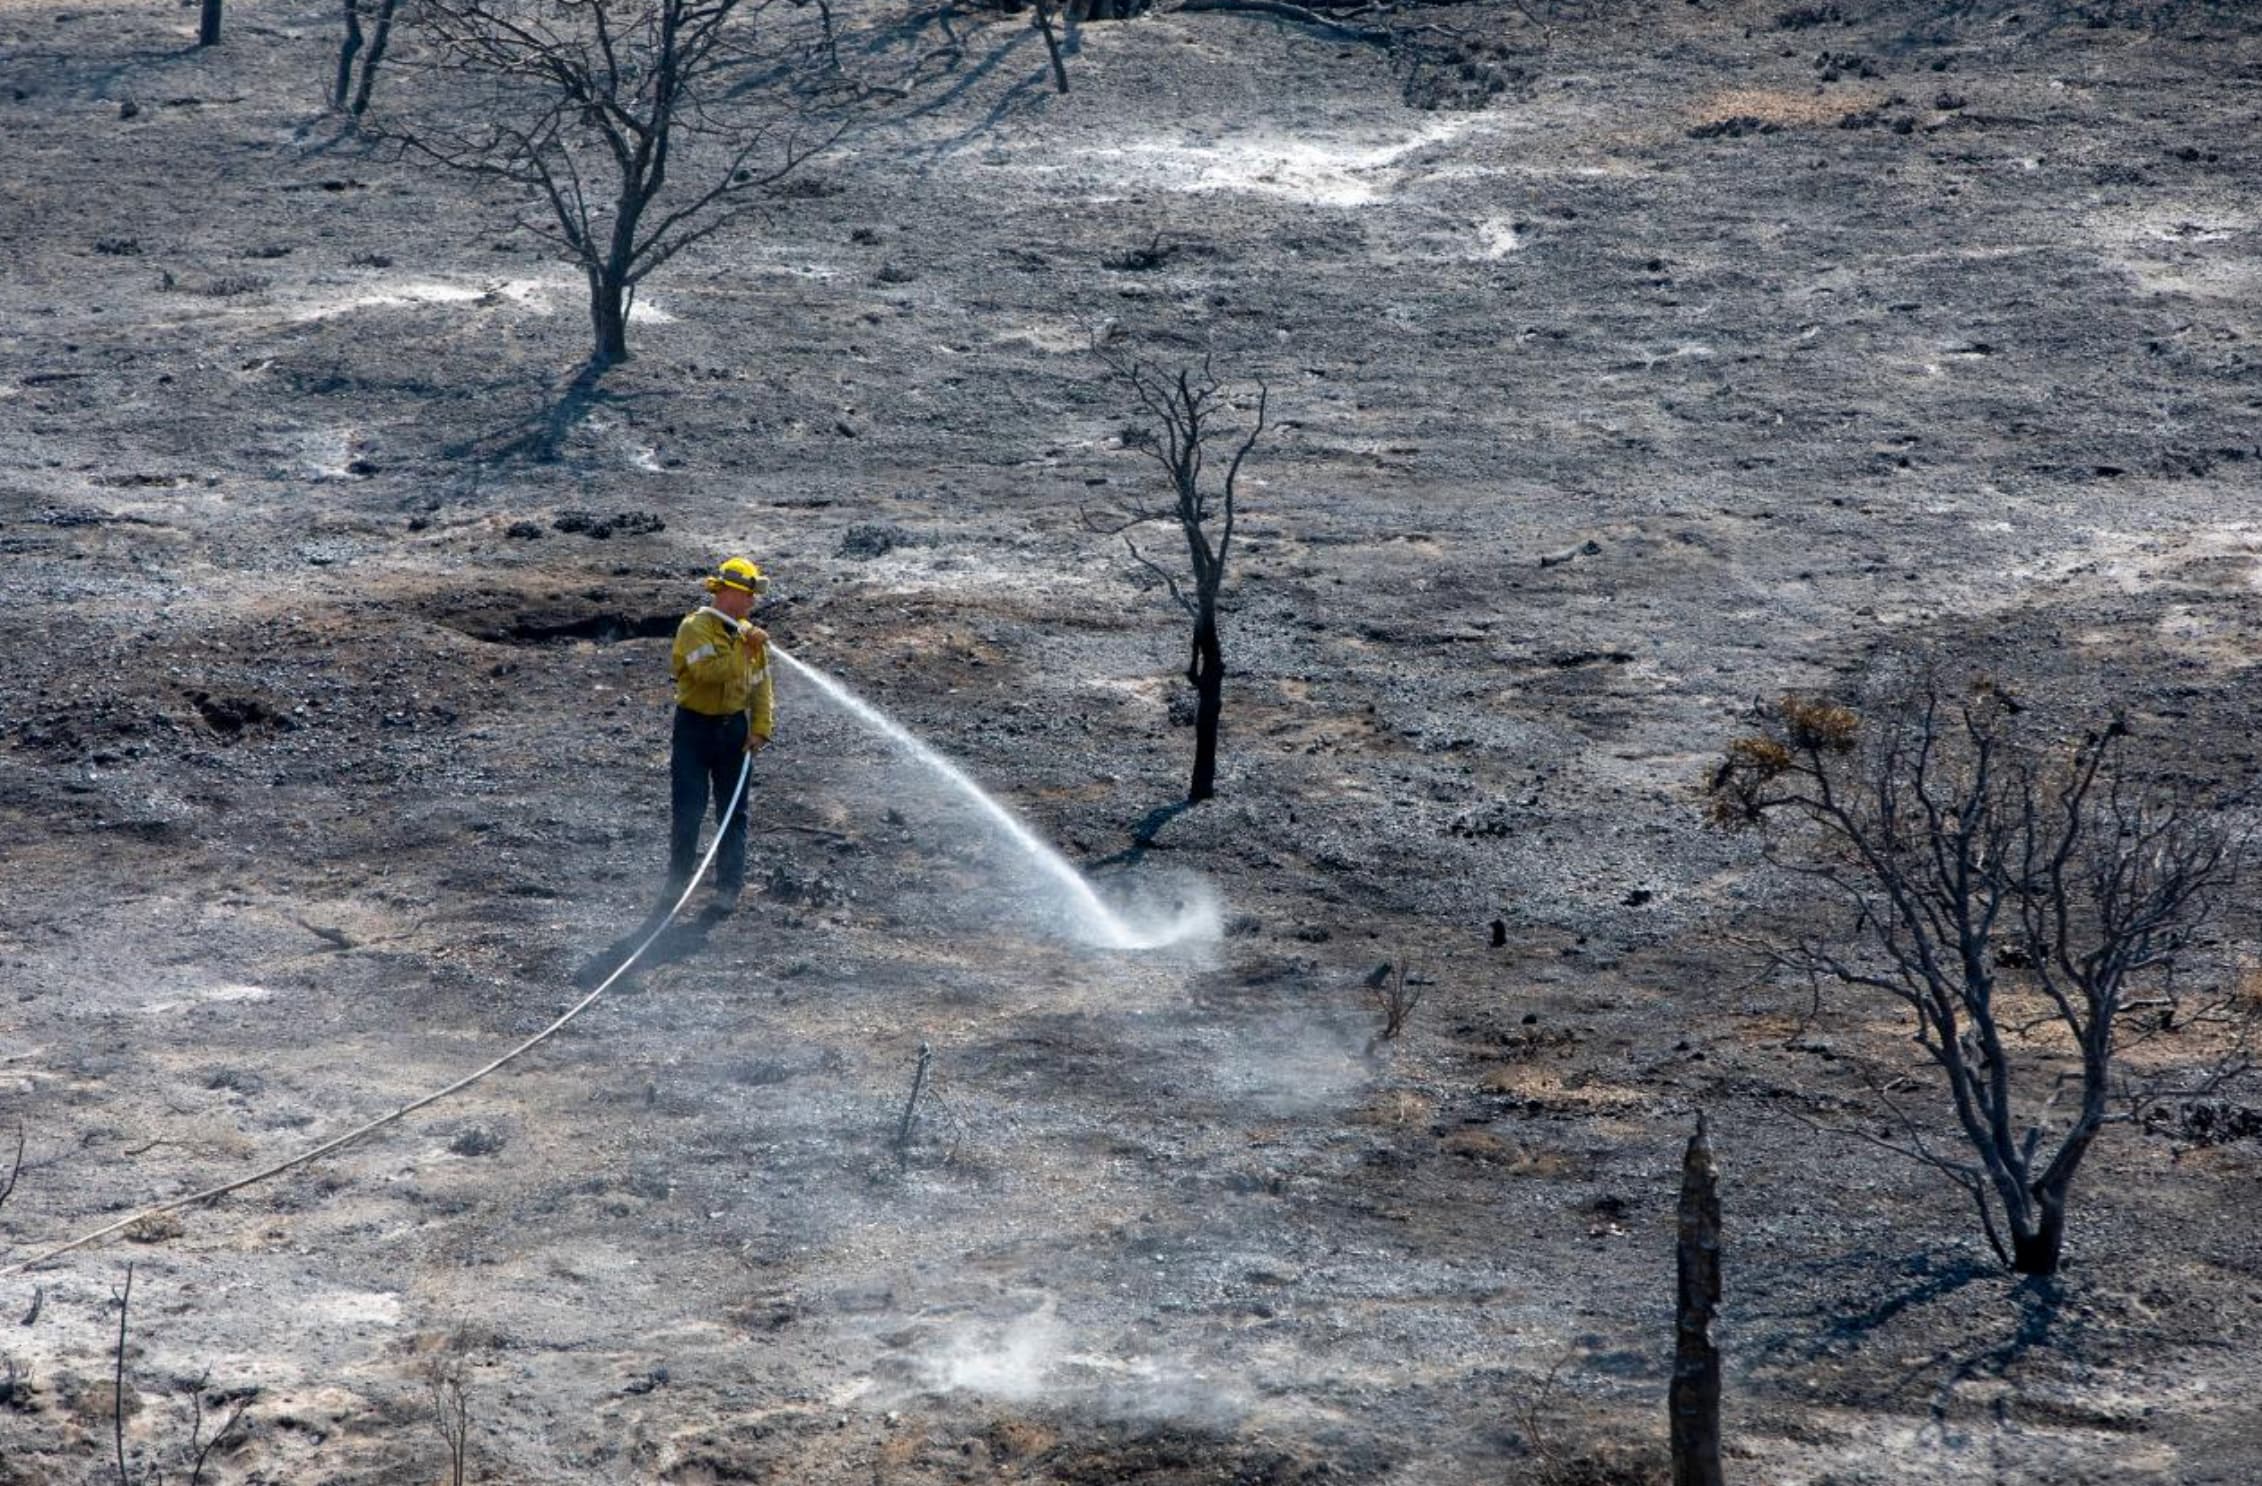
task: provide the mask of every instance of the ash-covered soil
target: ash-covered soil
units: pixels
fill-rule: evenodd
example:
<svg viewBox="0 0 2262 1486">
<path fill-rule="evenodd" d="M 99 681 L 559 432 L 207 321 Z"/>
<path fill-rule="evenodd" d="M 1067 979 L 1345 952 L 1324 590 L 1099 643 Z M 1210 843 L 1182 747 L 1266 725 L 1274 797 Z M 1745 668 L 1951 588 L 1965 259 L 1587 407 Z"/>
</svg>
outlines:
<svg viewBox="0 0 2262 1486">
<path fill-rule="evenodd" d="M 11 631 L 0 665 L 0 1128 L 28 1134 L 0 1261 L 286 1156 L 459 1076 L 551 1019 L 655 893 L 665 832 L 666 631 L 716 556 L 746 551 L 775 571 L 772 631 L 956 756 L 1114 893 L 1218 900 L 1221 939 L 1131 955 L 1068 944 L 1015 859 L 903 760 L 788 677 L 754 789 L 754 891 L 740 911 L 508 1071 L 355 1150 L 0 1289 L 0 1482 L 107 1480 L 116 1287 L 134 1262 L 128 1442 L 153 1460 L 186 1440 L 185 1380 L 260 1390 L 249 1437 L 206 1468 L 226 1483 L 439 1480 L 424 1371 L 453 1346 L 470 1362 L 473 1479 L 512 1481 L 1431 1483 L 1653 1480 L 1662 1444 L 1679 1146 L 1703 1109 L 1725 1166 L 1729 1467 L 1744 1482 L 2244 1483 L 2262 1477 L 2259 1147 L 2111 1130 L 2083 1176 L 2063 1283 L 2013 1284 L 1953 1190 L 1818 1126 L 1877 1117 L 1857 1064 L 1906 1046 L 1888 1009 L 1761 981 L 1741 937 L 1798 910 L 1746 841 L 1704 828 L 1701 781 L 1753 699 L 1854 676 L 1876 650 L 1937 641 L 1991 656 L 2022 685 L 2115 697 L 2225 770 L 2251 766 L 2262 475 L 2261 41 L 2235 7 L 2145 6 L 2167 24 L 2076 24 L 2057 6 L 1705 4 L 1537 30 L 1512 6 L 1440 13 L 1492 38 L 1467 111 L 1368 47 L 1249 17 L 1182 15 L 1085 28 L 1069 98 L 1051 96 L 1027 18 L 968 19 L 961 67 L 815 164 L 766 218 L 666 269 L 594 402 L 560 406 L 587 333 L 576 279 L 467 182 L 399 164 L 320 118 L 334 6 L 237 0 L 220 50 L 187 49 L 192 11 L 20 0 L 0 12 L 0 529 Z M 1183 812 L 1182 621 L 1093 516 L 1154 493 L 1092 340 L 1267 381 L 1278 426 L 1251 463 L 1227 626 L 1226 751 L 1218 800 Z M 1362 981 L 1387 959 L 1430 982 L 1404 1039 L 1378 1048 Z M 908 1152 L 891 1146 L 921 1043 L 936 1083 Z"/>
</svg>

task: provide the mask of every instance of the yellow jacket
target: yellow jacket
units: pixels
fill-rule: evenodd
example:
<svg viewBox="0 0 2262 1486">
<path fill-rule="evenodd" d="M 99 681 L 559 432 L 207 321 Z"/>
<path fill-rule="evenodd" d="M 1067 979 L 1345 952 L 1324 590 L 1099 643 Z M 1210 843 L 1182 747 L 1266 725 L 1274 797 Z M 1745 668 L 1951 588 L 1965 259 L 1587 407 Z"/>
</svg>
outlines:
<svg viewBox="0 0 2262 1486">
<path fill-rule="evenodd" d="M 676 680 L 678 704 L 700 714 L 722 716 L 748 711 L 753 734 L 768 739 L 773 729 L 773 688 L 768 666 L 766 633 L 749 623 L 743 626 L 709 606 L 689 614 L 679 625 L 671 656 L 671 670 Z M 740 639 L 742 630 L 752 637 L 750 643 Z"/>
</svg>

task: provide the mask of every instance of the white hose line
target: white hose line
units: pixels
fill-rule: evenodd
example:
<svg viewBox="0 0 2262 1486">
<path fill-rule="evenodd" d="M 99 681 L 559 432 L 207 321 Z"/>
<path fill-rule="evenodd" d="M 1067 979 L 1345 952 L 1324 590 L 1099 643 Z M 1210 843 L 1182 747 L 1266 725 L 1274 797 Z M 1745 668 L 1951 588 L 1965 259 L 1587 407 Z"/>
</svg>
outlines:
<svg viewBox="0 0 2262 1486">
<path fill-rule="evenodd" d="M 66 1254 L 95 1243 L 138 1222 L 157 1215 L 205 1203 L 266 1180 L 338 1150 L 478 1082 L 544 1042 L 591 1007 L 644 954 L 676 918 L 704 878 L 720 848 L 726 830 L 719 828 L 688 884 L 668 912 L 625 960 L 588 994 L 549 1025 L 473 1073 L 295 1157 L 236 1180 L 151 1207 L 0 1270 L 0 1279 L 15 1277 L 41 1267 Z M 745 757 L 729 807 L 720 818 L 727 824 L 736 814 L 750 776 L 751 757 Z"/>
</svg>

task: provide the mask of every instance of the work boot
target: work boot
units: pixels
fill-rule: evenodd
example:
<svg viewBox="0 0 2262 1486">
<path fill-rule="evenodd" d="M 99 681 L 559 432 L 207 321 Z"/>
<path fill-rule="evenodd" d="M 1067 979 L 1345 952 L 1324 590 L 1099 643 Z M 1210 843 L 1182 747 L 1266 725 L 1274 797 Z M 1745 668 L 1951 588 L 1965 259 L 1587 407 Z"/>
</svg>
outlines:
<svg viewBox="0 0 2262 1486">
<path fill-rule="evenodd" d="M 728 917 L 736 910 L 742 889 L 742 883 L 718 884 L 714 897 L 704 910 L 703 917 L 712 923 Z"/>
</svg>

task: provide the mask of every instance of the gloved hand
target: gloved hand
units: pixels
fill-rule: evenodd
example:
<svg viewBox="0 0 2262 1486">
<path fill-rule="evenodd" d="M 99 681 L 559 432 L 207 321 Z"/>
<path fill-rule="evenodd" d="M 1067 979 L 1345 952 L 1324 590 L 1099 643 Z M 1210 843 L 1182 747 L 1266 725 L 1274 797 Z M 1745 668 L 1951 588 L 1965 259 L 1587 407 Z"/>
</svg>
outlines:
<svg viewBox="0 0 2262 1486">
<path fill-rule="evenodd" d="M 758 649 L 765 645 L 767 640 L 767 632 L 751 623 L 741 623 L 738 636 L 743 646 L 751 650 Z"/>
<path fill-rule="evenodd" d="M 769 745 L 770 741 L 769 737 L 760 734 L 750 733 L 745 746 L 745 752 L 750 755 L 757 754 Z"/>
</svg>

